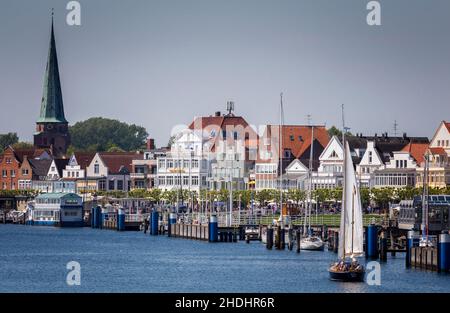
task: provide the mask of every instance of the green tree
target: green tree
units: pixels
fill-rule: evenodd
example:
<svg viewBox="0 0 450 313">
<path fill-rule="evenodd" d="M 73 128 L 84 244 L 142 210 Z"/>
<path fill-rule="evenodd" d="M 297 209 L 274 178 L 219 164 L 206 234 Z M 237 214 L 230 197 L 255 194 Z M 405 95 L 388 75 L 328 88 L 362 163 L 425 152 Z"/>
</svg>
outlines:
<svg viewBox="0 0 450 313">
<path fill-rule="evenodd" d="M 363 209 L 368 207 L 370 203 L 371 199 L 371 193 L 369 188 L 365 187 L 361 188 L 360 187 L 361 204 Z"/>
<path fill-rule="evenodd" d="M 18 142 L 12 145 L 13 149 L 17 150 L 22 149 L 33 149 L 34 145 L 32 143 L 28 142 L 24 142 L 20 141 L 21 142 Z"/>
<path fill-rule="evenodd" d="M 6 134 L 0 134 L 0 153 L 2 153 L 6 147 L 10 146 L 8 145 L 13 145 L 17 143 L 18 143 L 19 139 L 17 135 L 17 133 L 8 133 Z"/>
<path fill-rule="evenodd" d="M 297 206 L 298 209 L 301 201 L 302 203 L 306 198 L 306 193 L 304 190 L 298 189 L 289 189 L 286 196 L 287 196 L 287 200 L 288 199 L 295 202 Z"/>
<path fill-rule="evenodd" d="M 339 138 L 343 137 L 342 136 L 342 131 L 337 128 L 337 127 L 333 125 L 332 127 L 328 129 L 328 133 L 330 137 L 337 136 Z"/>
<path fill-rule="evenodd" d="M 271 191 L 267 189 L 262 189 L 264 190 L 261 190 L 256 193 L 255 199 L 259 202 L 260 206 L 266 206 L 268 201 L 272 199 L 272 195 Z"/>
<path fill-rule="evenodd" d="M 144 148 L 148 134 L 144 127 L 138 126 L 134 124 L 130 125 L 116 120 L 99 117 L 95 117 L 84 121 L 78 122 L 69 128 L 70 133 L 72 140 L 72 145 L 77 149 L 91 151 L 105 151 L 112 147 L 117 147 L 126 151 L 132 151 Z"/>
</svg>

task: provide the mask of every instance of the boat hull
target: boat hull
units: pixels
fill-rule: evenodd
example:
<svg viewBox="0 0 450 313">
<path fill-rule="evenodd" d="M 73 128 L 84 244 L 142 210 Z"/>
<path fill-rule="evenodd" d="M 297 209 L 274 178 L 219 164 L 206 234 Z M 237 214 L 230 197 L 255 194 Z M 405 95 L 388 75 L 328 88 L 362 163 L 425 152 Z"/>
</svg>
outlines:
<svg viewBox="0 0 450 313">
<path fill-rule="evenodd" d="M 354 272 L 356 271 L 351 271 L 339 272 L 333 271 L 329 271 L 330 280 L 336 281 L 349 282 L 363 282 L 364 280 L 364 276 L 365 272 L 364 271 Z"/>
</svg>

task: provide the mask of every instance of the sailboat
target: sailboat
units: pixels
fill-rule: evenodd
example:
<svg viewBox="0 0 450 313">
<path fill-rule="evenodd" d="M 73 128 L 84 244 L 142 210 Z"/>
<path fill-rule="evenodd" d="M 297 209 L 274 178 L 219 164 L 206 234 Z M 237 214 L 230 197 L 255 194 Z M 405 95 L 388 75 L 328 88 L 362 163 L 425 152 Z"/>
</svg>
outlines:
<svg viewBox="0 0 450 313">
<path fill-rule="evenodd" d="M 311 221 L 312 191 L 312 162 L 313 154 L 314 132 L 314 126 L 311 126 L 311 144 L 309 166 L 309 176 L 308 199 L 308 205 L 305 209 L 305 217 L 303 231 L 303 237 L 300 241 L 300 250 L 315 250 L 324 251 L 324 243 L 320 237 L 312 235 L 311 230 Z M 308 220 L 308 227 L 305 226 Z"/>
<path fill-rule="evenodd" d="M 344 180 L 341 215 L 338 253 L 339 261 L 333 264 L 329 269 L 330 279 L 340 281 L 364 281 L 365 269 L 363 265 L 359 264 L 357 258 L 364 255 L 363 246 L 363 229 L 361 203 L 360 192 L 358 187 L 355 173 L 348 143 L 344 140 Z"/>
</svg>

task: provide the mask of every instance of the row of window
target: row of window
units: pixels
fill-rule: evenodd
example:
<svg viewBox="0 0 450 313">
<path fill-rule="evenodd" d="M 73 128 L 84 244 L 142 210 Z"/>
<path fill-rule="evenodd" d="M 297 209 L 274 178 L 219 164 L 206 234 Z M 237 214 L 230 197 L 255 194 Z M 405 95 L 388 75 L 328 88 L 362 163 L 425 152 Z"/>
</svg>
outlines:
<svg viewBox="0 0 450 313">
<path fill-rule="evenodd" d="M 375 176 L 375 186 L 414 186 L 416 181 L 415 178 L 415 174 L 414 174 L 413 174 L 391 173 L 393 174 L 380 174 Z"/>
<path fill-rule="evenodd" d="M 182 181 L 182 185 L 185 186 L 189 186 L 189 176 L 181 176 L 183 177 L 177 176 L 159 176 L 158 178 L 158 182 L 159 186 L 171 186 L 176 185 L 174 186 L 180 185 L 180 181 Z M 199 177 L 197 176 L 191 176 L 191 186 L 198 186 L 199 182 Z M 206 176 L 202 176 L 202 184 L 205 185 L 206 183 Z"/>
<path fill-rule="evenodd" d="M 190 164 L 190 160 L 188 159 L 183 159 L 185 160 L 179 159 L 172 159 L 168 158 L 168 159 L 163 158 L 158 160 L 158 167 L 161 168 L 189 168 Z M 191 164 L 191 168 L 198 168 L 199 164 L 199 160 L 195 159 L 193 159 Z"/>
<path fill-rule="evenodd" d="M 276 164 L 257 164 L 255 167 L 255 173 L 258 174 L 276 174 L 277 172 L 278 165 Z"/>
<path fill-rule="evenodd" d="M 437 140 L 437 146 L 445 147 L 449 147 L 450 146 L 449 144 L 449 140 Z"/>
</svg>

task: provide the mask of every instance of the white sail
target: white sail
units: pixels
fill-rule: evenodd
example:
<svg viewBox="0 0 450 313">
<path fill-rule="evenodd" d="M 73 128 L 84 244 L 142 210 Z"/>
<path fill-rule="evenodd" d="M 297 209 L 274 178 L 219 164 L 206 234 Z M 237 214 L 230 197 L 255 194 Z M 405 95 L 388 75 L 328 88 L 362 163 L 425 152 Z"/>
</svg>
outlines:
<svg viewBox="0 0 450 313">
<path fill-rule="evenodd" d="M 363 247 L 363 227 L 361 201 L 359 188 L 357 182 L 352 160 L 348 143 L 345 143 L 344 164 L 344 179 L 343 204 L 341 214 L 341 218 L 339 238 L 339 248 L 338 250 L 339 258 L 354 257 L 362 256 L 364 254 Z"/>
</svg>

